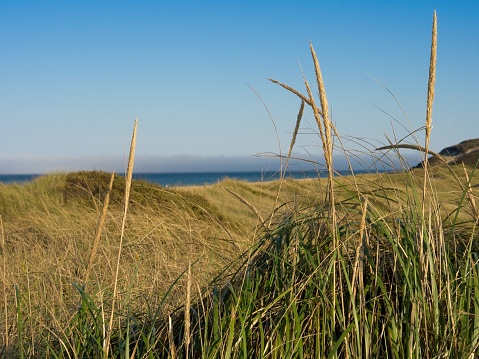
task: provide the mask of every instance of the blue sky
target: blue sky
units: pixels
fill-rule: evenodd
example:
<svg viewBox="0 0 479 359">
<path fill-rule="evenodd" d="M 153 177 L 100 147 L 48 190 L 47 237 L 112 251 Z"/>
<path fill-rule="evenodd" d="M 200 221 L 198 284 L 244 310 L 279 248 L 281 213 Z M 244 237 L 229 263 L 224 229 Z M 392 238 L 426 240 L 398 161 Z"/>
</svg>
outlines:
<svg viewBox="0 0 479 359">
<path fill-rule="evenodd" d="M 479 3 L 475 1 L 301 1 L 137 1 L 133 2 L 85 1 L 0 1 L 0 173 L 39 173 L 62 170 L 97 169 L 121 171 L 124 167 L 124 157 L 129 145 L 134 118 L 139 120 L 136 156 L 136 171 L 240 170 L 267 167 L 271 161 L 256 158 L 255 154 L 287 152 L 300 101 L 265 78 L 271 77 L 304 91 L 301 68 L 312 83 L 314 79 L 308 41 L 313 43 L 321 65 L 333 119 L 347 149 L 353 151 L 362 149 L 352 138 L 363 139 L 369 148 L 387 142 L 386 136 L 401 138 L 424 125 L 432 16 L 435 8 L 438 16 L 438 48 L 436 94 L 433 115 L 432 150 L 438 150 L 466 139 L 479 137 L 479 120 L 477 112 L 479 73 Z M 295 155 L 322 154 L 311 112 L 306 112 Z M 273 117 L 280 140 L 279 145 L 273 124 L 263 104 L 250 87 L 260 95 Z M 393 93 L 407 116 L 402 111 L 382 83 Z M 416 137 L 423 143 L 424 132 L 419 130 Z"/>
</svg>

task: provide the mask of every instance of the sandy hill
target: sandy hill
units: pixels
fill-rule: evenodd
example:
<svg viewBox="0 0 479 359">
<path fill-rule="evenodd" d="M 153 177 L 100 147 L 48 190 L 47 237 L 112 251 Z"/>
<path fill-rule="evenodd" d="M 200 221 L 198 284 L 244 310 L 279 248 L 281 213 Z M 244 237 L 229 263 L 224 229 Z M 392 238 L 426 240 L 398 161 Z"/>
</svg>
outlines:
<svg viewBox="0 0 479 359">
<path fill-rule="evenodd" d="M 479 159 L 479 138 L 463 141 L 458 144 L 445 148 L 438 153 L 432 156 L 428 159 L 430 166 L 436 166 L 445 163 L 449 165 L 461 164 L 462 163 L 468 166 L 476 166 Z M 423 165 L 423 161 L 416 166 L 416 168 L 421 168 Z"/>
</svg>

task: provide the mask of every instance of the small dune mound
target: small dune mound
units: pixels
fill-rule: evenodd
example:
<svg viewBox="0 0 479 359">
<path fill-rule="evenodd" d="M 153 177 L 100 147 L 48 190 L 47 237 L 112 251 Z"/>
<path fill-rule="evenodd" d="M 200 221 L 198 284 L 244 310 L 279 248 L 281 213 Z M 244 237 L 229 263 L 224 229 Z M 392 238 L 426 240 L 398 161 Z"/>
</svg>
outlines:
<svg viewBox="0 0 479 359">
<path fill-rule="evenodd" d="M 445 148 L 438 153 L 432 156 L 428 160 L 429 166 L 437 166 L 442 164 L 453 165 L 458 164 L 462 164 L 475 167 L 479 159 L 479 138 L 463 141 L 458 144 L 451 146 Z M 415 168 L 423 168 L 423 162 L 420 162 Z"/>
</svg>

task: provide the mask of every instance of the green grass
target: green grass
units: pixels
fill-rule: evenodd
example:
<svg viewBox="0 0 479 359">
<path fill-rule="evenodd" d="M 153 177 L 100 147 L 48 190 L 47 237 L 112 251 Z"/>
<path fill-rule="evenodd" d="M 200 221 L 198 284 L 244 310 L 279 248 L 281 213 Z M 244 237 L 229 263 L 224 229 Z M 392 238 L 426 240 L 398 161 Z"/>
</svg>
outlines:
<svg viewBox="0 0 479 359">
<path fill-rule="evenodd" d="M 329 357 L 388 357 L 399 358 L 468 357 L 477 351 L 479 336 L 479 291 L 477 234 L 473 230 L 464 235 L 461 230 L 462 224 L 445 228 L 437 212 L 428 213 L 434 222 L 421 234 L 423 221 L 428 221 L 414 206 L 398 215 L 386 217 L 365 203 L 361 195 L 344 203 L 338 203 L 345 211 L 355 200 L 364 209 L 361 220 L 355 222 L 355 211 L 335 229 L 340 245 L 335 247 L 328 217 L 328 208 L 323 207 L 321 202 L 306 209 L 300 208 L 290 213 L 245 256 L 241 270 L 233 273 L 227 284 L 213 283 L 211 288 L 193 304 L 191 312 L 192 319 L 191 342 L 189 357 L 249 357 L 306 358 Z M 174 329 L 178 357 L 187 357 L 184 341 L 184 314 L 179 310 Z M 158 357 L 168 357 L 168 347 L 163 345 L 164 350 Z M 396 205 L 397 197 L 386 197 Z"/>
</svg>

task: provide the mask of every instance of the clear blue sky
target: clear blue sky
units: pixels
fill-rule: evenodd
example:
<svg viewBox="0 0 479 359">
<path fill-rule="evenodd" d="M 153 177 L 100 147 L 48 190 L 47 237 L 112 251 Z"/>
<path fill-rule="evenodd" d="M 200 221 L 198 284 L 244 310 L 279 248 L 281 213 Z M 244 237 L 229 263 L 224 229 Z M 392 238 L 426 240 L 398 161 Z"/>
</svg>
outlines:
<svg viewBox="0 0 479 359">
<path fill-rule="evenodd" d="M 479 137 L 479 119 L 477 107 L 479 96 L 479 1 L 193 1 L 4 1 L 0 1 L 0 173 L 37 173 L 61 170 L 95 169 L 122 170 L 134 120 L 139 118 L 136 171 L 170 171 L 250 169 L 265 165 L 254 154 L 280 151 L 274 127 L 262 103 L 249 86 L 259 93 L 273 116 L 281 142 L 282 152 L 287 151 L 299 104 L 298 98 L 266 80 L 273 77 L 304 91 L 300 65 L 313 83 L 312 64 L 308 46 L 311 39 L 320 61 L 333 118 L 347 148 L 356 149 L 361 147 L 349 140 L 350 136 L 365 139 L 375 145 L 386 142 L 386 136 L 400 138 L 424 125 L 432 16 L 435 8 L 438 16 L 438 49 L 436 90 L 431 148 L 436 151 L 466 139 Z M 315 134 L 312 113 L 306 112 L 296 154 L 321 153 L 320 141 Z M 406 119 L 390 94 L 374 78 L 387 86 L 394 94 L 407 115 Z M 422 143 L 425 133 L 421 131 L 416 134 Z M 385 112 L 397 118 L 396 123 Z"/>
</svg>

